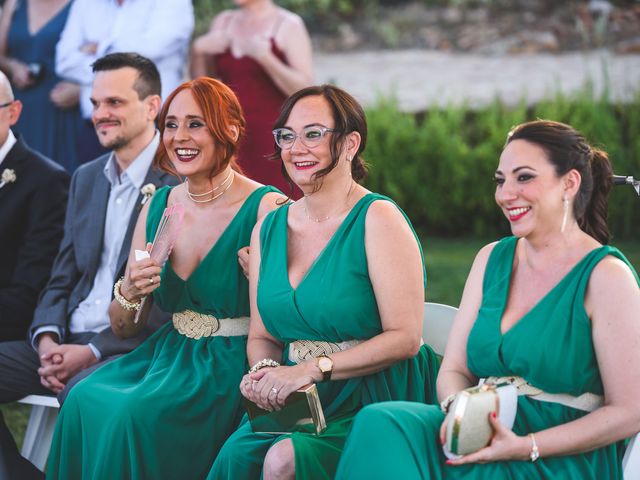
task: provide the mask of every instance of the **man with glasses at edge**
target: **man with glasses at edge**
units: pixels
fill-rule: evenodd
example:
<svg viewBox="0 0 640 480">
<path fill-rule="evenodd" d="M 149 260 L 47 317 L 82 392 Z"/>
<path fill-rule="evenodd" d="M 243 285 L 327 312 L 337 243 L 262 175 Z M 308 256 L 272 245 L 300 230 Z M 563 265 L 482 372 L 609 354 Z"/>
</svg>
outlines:
<svg viewBox="0 0 640 480">
<path fill-rule="evenodd" d="M 20 137 L 16 138 L 11 129 L 21 116 L 22 106 L 20 100 L 15 100 L 10 83 L 4 73 L 0 72 L 0 341 L 20 340 L 25 338 L 36 306 L 38 296 L 49 278 L 53 261 L 62 237 L 66 203 L 68 194 L 69 176 L 61 166 L 28 147 Z"/>
</svg>

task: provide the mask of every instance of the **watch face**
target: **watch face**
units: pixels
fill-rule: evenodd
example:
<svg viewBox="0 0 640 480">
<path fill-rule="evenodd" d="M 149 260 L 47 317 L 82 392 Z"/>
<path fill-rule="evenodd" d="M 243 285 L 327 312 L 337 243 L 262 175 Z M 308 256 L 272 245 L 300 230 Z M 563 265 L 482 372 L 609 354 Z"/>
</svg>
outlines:
<svg viewBox="0 0 640 480">
<path fill-rule="evenodd" d="M 320 357 L 318 360 L 318 366 L 322 372 L 326 372 L 331 371 L 333 366 L 333 362 L 330 358 L 326 357 Z"/>
</svg>

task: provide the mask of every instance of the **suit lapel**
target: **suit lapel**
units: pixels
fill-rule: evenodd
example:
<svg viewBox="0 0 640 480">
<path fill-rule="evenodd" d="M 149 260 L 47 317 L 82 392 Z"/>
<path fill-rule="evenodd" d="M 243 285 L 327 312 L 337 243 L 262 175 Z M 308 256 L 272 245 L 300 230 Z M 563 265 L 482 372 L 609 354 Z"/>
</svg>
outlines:
<svg viewBox="0 0 640 480">
<path fill-rule="evenodd" d="M 26 148 L 21 138 L 18 137 L 16 142 L 12 148 L 10 149 L 5 158 L 0 165 L 0 174 L 6 169 L 10 169 L 14 170 L 16 177 L 16 181 L 12 183 L 4 185 L 0 190 L 0 198 L 11 193 L 21 180 L 24 181 L 28 166 L 27 163 L 29 159 L 28 155 L 26 155 Z"/>
</svg>

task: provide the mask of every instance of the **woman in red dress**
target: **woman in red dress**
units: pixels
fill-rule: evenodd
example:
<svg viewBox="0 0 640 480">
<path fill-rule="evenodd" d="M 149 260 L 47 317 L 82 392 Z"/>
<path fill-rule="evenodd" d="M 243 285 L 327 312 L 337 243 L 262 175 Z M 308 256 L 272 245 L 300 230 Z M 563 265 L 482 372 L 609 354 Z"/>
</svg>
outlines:
<svg viewBox="0 0 640 480">
<path fill-rule="evenodd" d="M 238 160 L 243 172 L 249 177 L 261 183 L 275 186 L 287 194 L 299 199 L 301 192 L 286 182 L 280 171 L 281 163 L 268 158 L 274 151 L 274 143 L 271 131 L 283 101 L 292 93 L 311 84 L 313 80 L 311 42 L 303 21 L 298 15 L 279 7 L 271 0 L 235 0 L 238 9 L 224 11 L 215 17 L 208 32 L 195 40 L 193 44 L 191 72 L 194 77 L 202 75 L 214 75 L 233 89 L 242 105 L 247 123 L 245 139 L 240 148 Z"/>
</svg>

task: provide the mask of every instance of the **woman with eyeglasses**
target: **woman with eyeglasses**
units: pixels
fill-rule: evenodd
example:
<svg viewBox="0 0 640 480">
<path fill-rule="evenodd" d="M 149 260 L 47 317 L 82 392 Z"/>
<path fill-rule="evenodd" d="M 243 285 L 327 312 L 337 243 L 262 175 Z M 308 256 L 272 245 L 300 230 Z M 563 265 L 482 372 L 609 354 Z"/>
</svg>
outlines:
<svg viewBox="0 0 640 480">
<path fill-rule="evenodd" d="M 257 224 L 251 240 L 250 279 L 251 323 L 247 348 L 249 364 L 253 366 L 240 384 L 242 395 L 266 410 L 281 410 L 291 393 L 306 385 L 316 383 L 328 428 L 318 435 L 308 424 L 286 435 L 254 433 L 247 419 L 222 447 L 210 474 L 209 479 L 283 479 L 287 478 L 322 479 L 333 477 L 352 418 L 364 405 L 385 400 L 412 400 L 431 402 L 434 398 L 433 383 L 436 361 L 432 349 L 421 345 L 425 274 L 420 244 L 406 216 L 390 199 L 370 192 L 360 185 L 367 172 L 362 156 L 367 138 L 366 118 L 360 105 L 349 94 L 334 86 L 324 85 L 302 89 L 286 100 L 273 132 L 277 146 L 275 156 L 281 160 L 288 176 L 304 193 L 303 199 L 280 208 Z"/>
</svg>

